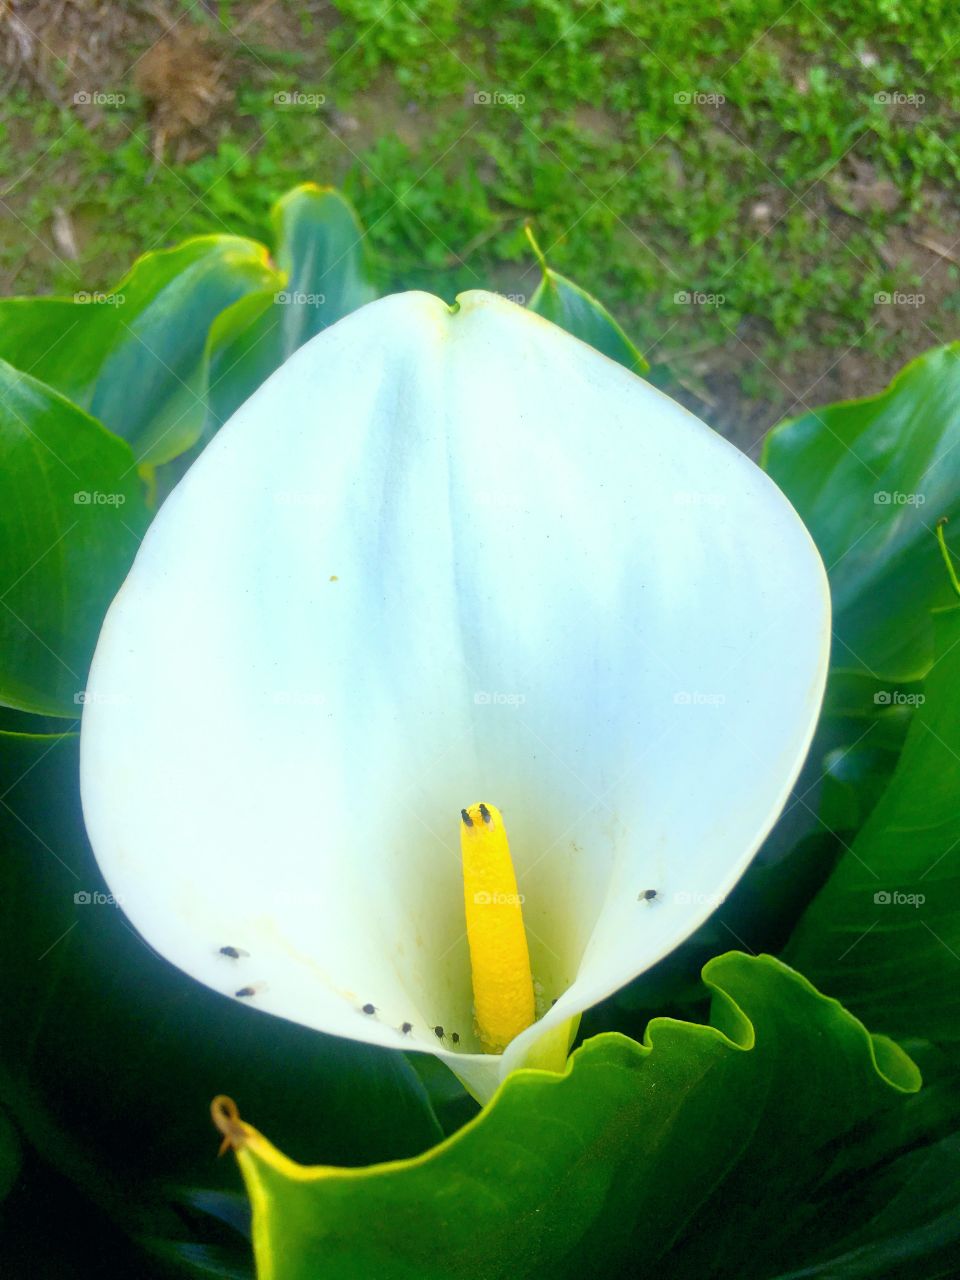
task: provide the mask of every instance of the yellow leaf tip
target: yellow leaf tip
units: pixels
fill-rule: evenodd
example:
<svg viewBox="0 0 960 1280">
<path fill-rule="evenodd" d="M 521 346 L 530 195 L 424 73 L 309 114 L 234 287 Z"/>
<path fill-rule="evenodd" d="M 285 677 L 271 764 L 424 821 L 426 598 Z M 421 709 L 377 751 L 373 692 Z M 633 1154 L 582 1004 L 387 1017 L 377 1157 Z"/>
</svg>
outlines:
<svg viewBox="0 0 960 1280">
<path fill-rule="evenodd" d="M 236 1103 L 229 1096 L 219 1095 L 211 1102 L 211 1116 L 214 1124 L 223 1137 L 217 1156 L 221 1156 L 228 1150 L 239 1151 L 246 1143 L 246 1127 L 240 1118 Z"/>
</svg>

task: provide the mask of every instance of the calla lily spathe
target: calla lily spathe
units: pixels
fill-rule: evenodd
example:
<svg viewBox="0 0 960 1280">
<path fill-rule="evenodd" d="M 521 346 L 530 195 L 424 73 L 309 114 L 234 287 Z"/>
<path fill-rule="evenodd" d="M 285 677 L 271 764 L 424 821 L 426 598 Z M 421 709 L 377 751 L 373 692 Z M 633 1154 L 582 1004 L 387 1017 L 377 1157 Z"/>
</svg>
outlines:
<svg viewBox="0 0 960 1280">
<path fill-rule="evenodd" d="M 194 978 L 255 1007 L 329 1033 L 443 1057 L 482 1100 L 517 1065 L 560 1060 L 578 1014 L 662 958 L 702 922 L 740 877 L 783 805 L 811 740 L 825 681 L 830 615 L 825 573 L 807 532 L 782 494 L 753 463 L 669 398 L 541 318 L 486 292 L 467 292 L 453 309 L 430 295 L 407 292 L 368 305 L 306 344 L 234 415 L 165 503 L 105 621 L 91 672 L 82 726 L 82 797 L 91 843 L 111 889 L 148 943 Z M 481 799 L 498 805 L 508 826 L 542 1017 L 498 1054 L 484 1054 L 475 1035 L 458 840 L 459 810 Z"/>
</svg>

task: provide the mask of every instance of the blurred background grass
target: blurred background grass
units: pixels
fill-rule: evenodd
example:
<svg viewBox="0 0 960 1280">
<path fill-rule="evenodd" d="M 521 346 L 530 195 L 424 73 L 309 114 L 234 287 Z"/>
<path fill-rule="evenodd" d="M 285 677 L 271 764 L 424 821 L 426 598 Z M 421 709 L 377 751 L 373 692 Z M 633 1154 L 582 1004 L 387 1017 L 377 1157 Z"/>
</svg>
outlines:
<svg viewBox="0 0 960 1280">
<path fill-rule="evenodd" d="M 269 206 L 287 187 L 304 180 L 341 185 L 358 207 L 384 288 L 425 287 L 445 297 L 478 286 L 529 297 L 539 276 L 522 228 L 529 218 L 552 265 L 603 298 L 655 365 L 666 365 L 690 406 L 748 448 L 780 417 L 826 401 L 877 391 L 909 357 L 956 334 L 960 230 L 956 196 L 960 165 L 960 11 L 951 0 L 837 0 L 829 6 L 759 0 L 657 2 L 377 0 L 109 4 L 96 0 L 0 2 L 0 293 L 70 292 L 114 284 L 136 255 L 201 232 L 229 231 L 267 239 Z"/>
</svg>

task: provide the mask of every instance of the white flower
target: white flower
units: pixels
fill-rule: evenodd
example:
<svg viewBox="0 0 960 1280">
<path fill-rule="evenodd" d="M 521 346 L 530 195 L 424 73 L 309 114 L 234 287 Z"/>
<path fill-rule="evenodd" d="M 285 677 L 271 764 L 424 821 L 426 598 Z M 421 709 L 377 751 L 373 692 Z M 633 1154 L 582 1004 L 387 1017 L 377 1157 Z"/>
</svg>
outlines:
<svg viewBox="0 0 960 1280">
<path fill-rule="evenodd" d="M 82 794 L 89 835 L 111 889 L 149 944 L 193 977 L 258 1009 L 340 1036 L 437 1054 L 484 1100 L 508 1071 L 526 1063 L 560 1066 L 578 1014 L 663 958 L 701 923 L 738 880 L 784 804 L 810 742 L 824 685 L 830 612 L 824 571 L 809 536 L 783 495 L 750 460 L 663 394 L 544 320 L 487 292 L 469 292 L 453 308 L 421 292 L 392 296 L 365 307 L 305 345 L 234 415 L 163 506 L 103 627 L 83 707 Z M 498 1054 L 482 1053 L 474 1022 L 459 845 L 460 810 L 483 799 L 500 807 L 508 828 L 541 1016 Z"/>
</svg>

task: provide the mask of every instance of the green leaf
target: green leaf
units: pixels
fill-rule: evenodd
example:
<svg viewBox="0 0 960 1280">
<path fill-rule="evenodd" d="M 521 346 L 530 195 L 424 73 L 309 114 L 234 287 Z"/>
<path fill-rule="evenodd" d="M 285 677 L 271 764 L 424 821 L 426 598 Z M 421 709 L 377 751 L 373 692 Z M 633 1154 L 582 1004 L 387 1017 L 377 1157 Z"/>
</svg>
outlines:
<svg viewBox="0 0 960 1280">
<path fill-rule="evenodd" d="M 950 603 L 950 588 L 935 544 L 934 529 L 938 517 L 960 515 L 956 446 L 960 445 L 960 343 L 934 350 L 909 364 L 884 393 L 868 399 L 842 403 L 812 411 L 779 426 L 767 436 L 762 463 L 791 500 L 811 532 L 828 568 L 835 611 L 835 663 L 893 681 L 921 678 L 932 661 L 931 608 Z"/>
<path fill-rule="evenodd" d="M 872 1036 L 839 1005 L 816 992 L 803 978 L 771 958 L 731 953 L 711 961 L 703 975 L 714 994 L 711 1027 L 655 1018 L 642 1045 L 617 1034 L 598 1036 L 574 1053 L 563 1076 L 528 1070 L 513 1074 L 477 1119 L 437 1148 L 411 1161 L 355 1172 L 294 1164 L 220 1100 L 214 1114 L 236 1151 L 253 1207 L 253 1237 L 259 1275 L 288 1280 L 377 1275 L 389 1280 L 461 1277 L 585 1276 L 646 1273 L 690 1278 L 722 1273 L 743 1280 L 768 1274 L 781 1261 L 811 1256 L 826 1245 L 817 1232 L 818 1193 L 851 1134 L 904 1104 L 901 1095 L 919 1087 L 919 1072 L 894 1043 Z"/>
<path fill-rule="evenodd" d="M 77 735 L 0 734 L 0 968 L 10 979 L 0 1009 L 0 1096 L 30 1145 L 135 1237 L 187 1241 L 182 1210 L 171 1199 L 173 1185 L 230 1190 L 235 1174 L 228 1162 L 215 1160 L 216 1143 L 204 1125 L 212 1095 L 226 1089 L 263 1115 L 303 1159 L 320 1149 L 330 1161 L 347 1164 L 411 1156 L 442 1137 L 422 1084 L 403 1055 L 327 1036 L 258 1012 L 196 983 L 169 965 L 144 943 L 109 896 L 83 832 L 77 776 Z M 233 962 L 224 957 L 224 993 L 238 984 Z"/>
<path fill-rule="evenodd" d="M 820 810 L 820 819 L 827 828 L 835 832 L 858 831 L 881 797 L 897 762 L 896 754 L 892 751 L 861 742 L 852 746 L 837 748 L 828 753 L 823 763 L 823 787 Z"/>
<path fill-rule="evenodd" d="M 905 1280 L 955 1280 L 960 1234 L 957 1187 L 960 1183 L 960 1135 L 955 1134 L 917 1150 L 907 1152 L 847 1194 L 839 1196 L 830 1207 L 830 1221 L 834 1221 L 844 1250 L 813 1266 L 781 1273 L 775 1280 Z"/>
<path fill-rule="evenodd" d="M 527 304 L 529 309 L 561 327 L 602 353 L 637 374 L 644 374 L 650 366 L 603 304 L 576 284 L 550 268 L 534 237 L 531 229 L 526 227 L 527 235 L 541 268 L 543 278 Z"/>
<path fill-rule="evenodd" d="M 271 217 L 275 240 L 275 258 L 284 278 L 282 287 L 238 302 L 218 320 L 211 337 L 211 412 L 214 428 L 222 424 L 285 359 L 312 337 L 377 296 L 363 250 L 365 234 L 352 206 L 340 192 L 307 183 L 292 190 L 274 206 Z"/>
<path fill-rule="evenodd" d="M 953 1041 L 960 1039 L 960 796 L 960 607 L 935 614 L 936 659 L 926 685 L 925 700 L 917 706 L 900 760 L 890 783 L 852 845 L 801 920 L 786 957 L 873 1026 L 897 1037 L 910 1035 Z"/>
<path fill-rule="evenodd" d="M 20 298 L 0 300 L 0 357 L 61 392 L 132 445 L 139 464 L 157 465 L 179 455 L 196 441 L 205 422 L 207 385 L 207 336 L 216 316 L 248 294 L 275 285 L 279 277 L 270 265 L 265 248 L 253 241 L 230 236 L 208 236 L 192 239 L 175 248 L 143 255 L 124 279 L 106 294 L 77 294 L 74 299 Z"/>
<path fill-rule="evenodd" d="M 0 1202 L 6 1197 L 13 1187 L 18 1177 L 21 1165 L 21 1152 L 20 1143 L 13 1125 L 4 1111 L 0 1108 Z"/>
<path fill-rule="evenodd" d="M 132 449 L 92 418 L 44 384 L 0 361 L 0 451 L 5 459 L 0 479 L 0 556 L 6 577 L 0 603 L 0 703 L 22 710 L 60 716 L 78 715 L 88 668 L 105 611 L 127 573 L 148 520 Z"/>
</svg>

